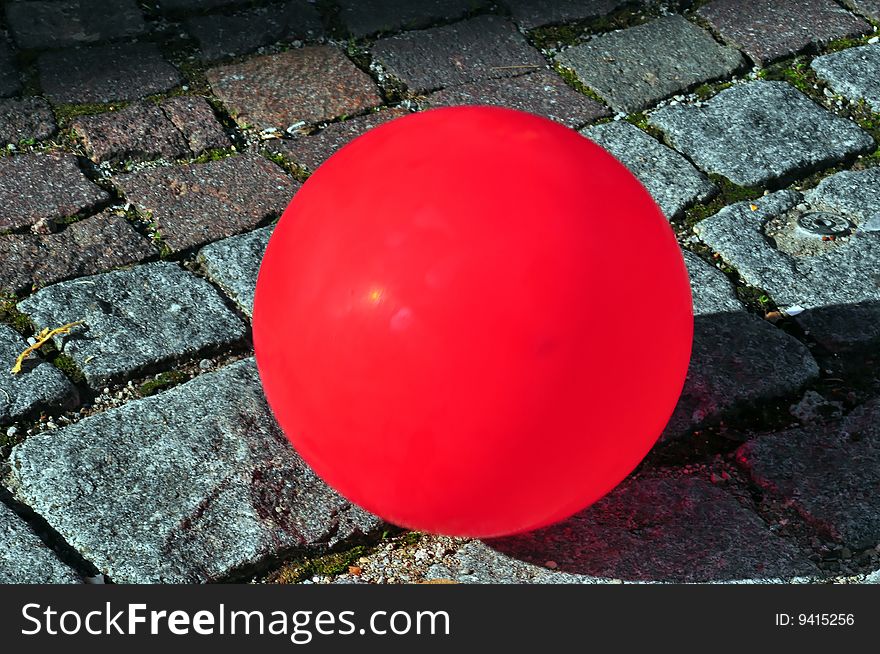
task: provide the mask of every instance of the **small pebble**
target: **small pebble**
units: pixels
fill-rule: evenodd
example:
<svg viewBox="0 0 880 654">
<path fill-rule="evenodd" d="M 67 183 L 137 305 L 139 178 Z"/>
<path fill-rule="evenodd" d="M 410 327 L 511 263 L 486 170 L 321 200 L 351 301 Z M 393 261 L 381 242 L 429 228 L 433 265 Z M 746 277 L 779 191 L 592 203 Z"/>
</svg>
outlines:
<svg viewBox="0 0 880 654">
<path fill-rule="evenodd" d="M 558 564 L 554 561 L 550 560 L 545 562 L 545 567 L 549 569 L 553 570 L 558 568 Z"/>
<path fill-rule="evenodd" d="M 10 438 L 16 435 L 18 431 L 17 427 L 13 425 L 9 427 L 6 431 L 6 435 Z"/>
<path fill-rule="evenodd" d="M 213 361 L 209 359 L 202 359 L 199 363 L 199 368 L 204 371 L 211 369 L 213 365 Z"/>
</svg>

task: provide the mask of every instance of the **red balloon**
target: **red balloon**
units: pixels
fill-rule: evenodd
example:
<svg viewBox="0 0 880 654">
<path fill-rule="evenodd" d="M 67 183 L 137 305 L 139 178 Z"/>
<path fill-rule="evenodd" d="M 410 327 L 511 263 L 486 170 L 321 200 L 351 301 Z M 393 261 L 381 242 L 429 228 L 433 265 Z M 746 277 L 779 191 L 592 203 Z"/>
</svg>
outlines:
<svg viewBox="0 0 880 654">
<path fill-rule="evenodd" d="M 690 355 L 693 321 L 688 273 L 671 227 L 640 183 L 615 158 L 576 132 L 538 116 L 501 108 L 457 107 L 414 114 L 389 122 L 352 141 L 321 166 L 297 193 L 272 234 L 258 278 L 253 319 L 256 358 L 268 402 L 287 437 L 319 476 L 348 499 L 390 522 L 408 528 L 451 535 L 490 537 L 530 530 L 562 520 L 608 494 L 643 459 L 666 425 L 683 386 Z"/>
</svg>

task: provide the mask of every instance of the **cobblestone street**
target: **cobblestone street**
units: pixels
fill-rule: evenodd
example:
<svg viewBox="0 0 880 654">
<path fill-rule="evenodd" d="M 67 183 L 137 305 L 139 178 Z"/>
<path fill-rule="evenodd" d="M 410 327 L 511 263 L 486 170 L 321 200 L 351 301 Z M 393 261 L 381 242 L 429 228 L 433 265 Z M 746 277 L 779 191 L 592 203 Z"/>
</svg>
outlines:
<svg viewBox="0 0 880 654">
<path fill-rule="evenodd" d="M 13 0 L 0 13 L 0 349 L 0 523 L 0 583 L 169 582 L 397 583 L 435 581 L 521 583 L 736 582 L 880 583 L 880 20 L 879 0 L 643 0 Z M 352 505 L 326 486 L 294 452 L 268 412 L 254 362 L 250 323 L 258 268 L 274 224 L 307 177 L 342 145 L 377 125 L 412 112 L 465 103 L 506 106 L 547 116 L 605 147 L 639 178 L 675 229 L 690 274 L 695 314 L 694 352 L 682 397 L 659 443 L 629 479 L 594 506 L 557 525 L 524 535 L 481 541 L 405 532 Z M 603 239 L 629 267 L 627 216 L 609 216 Z M 651 317 L 615 301 L 613 289 L 604 291 L 605 311 L 616 320 L 639 321 L 651 339 Z M 8 371 L 41 331 L 80 322 L 39 349 L 15 376 Z M 395 192 L 380 170 L 375 173 L 376 193 Z"/>
</svg>

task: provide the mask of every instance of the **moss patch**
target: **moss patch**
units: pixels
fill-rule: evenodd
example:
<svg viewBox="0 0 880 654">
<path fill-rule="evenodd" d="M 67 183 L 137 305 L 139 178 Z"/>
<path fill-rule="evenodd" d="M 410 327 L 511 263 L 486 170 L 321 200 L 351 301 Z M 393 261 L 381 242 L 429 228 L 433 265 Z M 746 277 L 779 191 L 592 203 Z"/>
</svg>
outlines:
<svg viewBox="0 0 880 654">
<path fill-rule="evenodd" d="M 71 121 L 79 116 L 99 114 L 113 111 L 117 111 L 124 108 L 131 103 L 125 102 L 118 102 L 116 103 L 99 103 L 77 104 L 59 104 L 54 107 L 54 111 L 58 125 L 60 130 L 66 129 Z"/>
<path fill-rule="evenodd" d="M 599 94 L 592 90 L 581 81 L 573 70 L 555 61 L 552 66 L 557 73 L 566 83 L 569 86 L 578 92 L 590 98 L 599 103 L 605 105 L 604 101 Z"/>
<path fill-rule="evenodd" d="M 32 324 L 29 318 L 18 310 L 16 306 L 19 300 L 15 295 L 0 295 L 0 321 L 10 326 L 23 335 L 29 335 L 33 333 L 34 329 Z"/>
<path fill-rule="evenodd" d="M 356 546 L 351 549 L 341 552 L 328 554 L 323 556 L 287 564 L 267 578 L 267 583 L 286 584 L 295 584 L 316 576 L 334 576 L 346 572 L 349 566 L 355 564 L 359 558 L 368 554 L 370 550 L 364 546 Z"/>
<path fill-rule="evenodd" d="M 64 373 L 70 380 L 76 384 L 80 384 L 85 382 L 85 376 L 79 367 L 71 357 L 67 355 L 58 353 L 51 361 L 53 365 Z"/>
<path fill-rule="evenodd" d="M 758 187 L 746 187 L 735 184 L 724 176 L 710 173 L 707 177 L 719 188 L 719 192 L 711 201 L 702 203 L 689 208 L 685 213 L 684 222 L 686 229 L 690 232 L 695 225 L 704 219 L 715 214 L 723 208 L 734 203 L 755 199 L 763 195 L 763 190 Z"/>
<path fill-rule="evenodd" d="M 542 26 L 529 31 L 527 35 L 529 40 L 538 48 L 552 50 L 580 44 L 587 40 L 590 36 L 627 28 L 642 24 L 660 15 L 660 9 L 654 6 L 641 7 L 637 4 L 630 4 L 615 11 L 592 18 L 565 24 Z"/>
<path fill-rule="evenodd" d="M 145 382 L 140 385 L 138 389 L 142 397 L 150 396 L 168 388 L 179 384 L 187 380 L 187 376 L 183 373 L 179 371 L 168 371 L 157 375 L 155 379 Z"/>
<path fill-rule="evenodd" d="M 640 112 L 626 116 L 625 120 L 657 139 L 663 141 L 663 136 L 662 131 L 649 123 L 646 112 Z"/>
</svg>

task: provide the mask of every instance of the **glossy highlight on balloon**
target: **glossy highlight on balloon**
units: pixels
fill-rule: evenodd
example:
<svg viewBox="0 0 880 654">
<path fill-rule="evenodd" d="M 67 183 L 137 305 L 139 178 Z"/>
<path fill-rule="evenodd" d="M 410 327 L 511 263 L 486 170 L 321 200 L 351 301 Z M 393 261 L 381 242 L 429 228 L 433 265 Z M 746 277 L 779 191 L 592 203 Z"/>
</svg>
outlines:
<svg viewBox="0 0 880 654">
<path fill-rule="evenodd" d="M 318 475 L 343 496 L 392 523 L 416 530 L 472 537 L 495 537 L 534 529 L 565 519 L 603 497 L 637 466 L 661 434 L 681 393 L 690 357 L 693 321 L 688 274 L 672 229 L 642 185 L 611 155 L 578 133 L 545 118 L 499 107 L 456 107 L 414 114 L 388 122 L 349 143 L 317 170 L 295 196 L 272 234 L 259 275 L 252 323 L 257 364 L 270 407 L 293 446 Z"/>
</svg>

